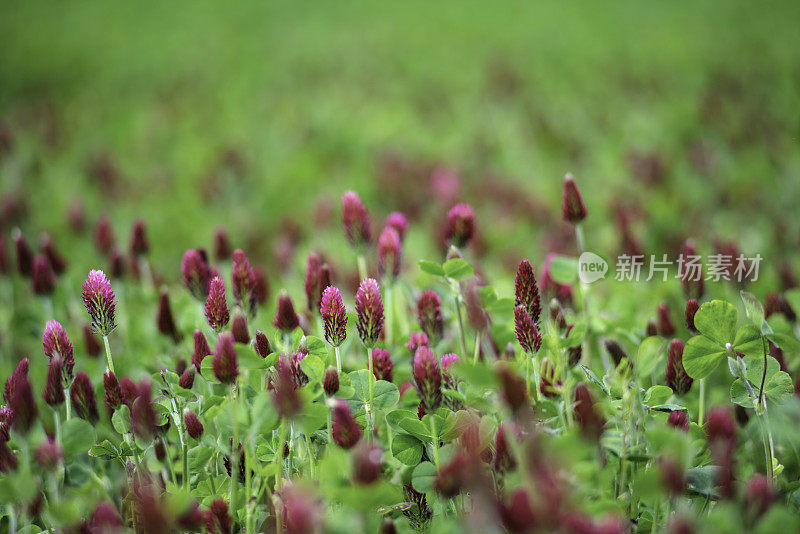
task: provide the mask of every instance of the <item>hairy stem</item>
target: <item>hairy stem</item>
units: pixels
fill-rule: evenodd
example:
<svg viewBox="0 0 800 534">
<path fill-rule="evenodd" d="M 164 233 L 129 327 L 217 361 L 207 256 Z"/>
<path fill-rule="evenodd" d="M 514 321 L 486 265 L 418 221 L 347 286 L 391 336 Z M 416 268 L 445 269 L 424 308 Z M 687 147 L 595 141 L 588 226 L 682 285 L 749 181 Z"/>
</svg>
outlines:
<svg viewBox="0 0 800 534">
<path fill-rule="evenodd" d="M 373 362 L 372 356 L 369 348 L 366 349 L 367 355 L 369 373 L 368 380 L 369 385 L 368 389 L 369 393 L 368 405 L 366 411 L 367 432 L 367 436 L 370 442 L 372 442 L 373 438 L 374 415 L 373 410 L 373 391 L 374 385 Z"/>
<path fill-rule="evenodd" d="M 466 356 L 467 353 L 466 348 L 466 342 L 465 331 L 462 316 L 461 302 L 461 298 L 460 289 L 456 289 L 454 296 L 455 307 L 456 311 L 457 320 L 459 333 L 459 338 L 461 353 L 462 355 Z"/>
<path fill-rule="evenodd" d="M 231 414 L 232 420 L 234 441 L 231 447 L 231 464 L 230 487 L 230 514 L 235 519 L 238 508 L 237 497 L 237 490 L 239 466 L 238 441 L 238 429 L 236 407 L 236 384 L 231 388 L 229 401 L 231 406 Z"/>
<path fill-rule="evenodd" d="M 366 260 L 362 252 L 357 255 L 357 260 L 359 275 L 362 281 L 368 277 L 368 272 L 367 267 Z"/>
<path fill-rule="evenodd" d="M 705 398 L 705 379 L 700 379 L 699 404 L 698 425 L 702 427 L 704 423 Z"/>
<path fill-rule="evenodd" d="M 69 422 L 71 415 L 71 397 L 70 388 L 64 388 L 65 400 L 65 420 Z"/>
<path fill-rule="evenodd" d="M 108 336 L 104 335 L 103 338 L 107 360 L 108 366 L 112 373 L 115 373 L 115 371 L 112 357 L 109 343 Z"/>
<path fill-rule="evenodd" d="M 435 417 L 433 414 L 430 414 L 430 428 L 432 436 L 432 443 L 434 451 L 434 463 L 437 469 L 439 468 L 439 438 L 437 434 L 436 428 Z"/>
<path fill-rule="evenodd" d="M 339 346 L 334 346 L 334 351 L 336 362 L 337 373 L 341 373 L 341 361 L 340 350 Z"/>
</svg>

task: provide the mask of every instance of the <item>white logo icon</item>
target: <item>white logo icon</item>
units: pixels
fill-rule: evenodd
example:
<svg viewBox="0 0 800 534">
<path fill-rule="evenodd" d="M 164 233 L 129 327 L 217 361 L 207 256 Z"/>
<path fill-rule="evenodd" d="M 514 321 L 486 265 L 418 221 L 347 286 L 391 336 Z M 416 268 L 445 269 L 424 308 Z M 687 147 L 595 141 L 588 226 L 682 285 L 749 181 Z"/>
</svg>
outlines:
<svg viewBox="0 0 800 534">
<path fill-rule="evenodd" d="M 579 257 L 578 264 L 578 275 L 582 283 L 589 284 L 604 278 L 608 270 L 608 264 L 603 258 L 596 254 L 591 252 L 585 252 Z"/>
</svg>

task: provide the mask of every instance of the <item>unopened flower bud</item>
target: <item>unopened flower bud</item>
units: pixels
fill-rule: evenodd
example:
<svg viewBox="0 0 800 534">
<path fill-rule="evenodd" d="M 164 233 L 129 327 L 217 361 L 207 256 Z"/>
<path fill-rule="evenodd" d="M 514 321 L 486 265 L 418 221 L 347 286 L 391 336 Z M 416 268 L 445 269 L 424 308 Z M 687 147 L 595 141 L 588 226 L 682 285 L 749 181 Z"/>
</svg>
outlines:
<svg viewBox="0 0 800 534">
<path fill-rule="evenodd" d="M 185 409 L 184 412 L 184 422 L 188 433 L 191 438 L 195 439 L 199 439 L 202 435 L 204 431 L 204 428 L 197 415 L 191 410 Z"/>
<path fill-rule="evenodd" d="M 265 358 L 269 355 L 272 351 L 269 341 L 266 335 L 259 329 L 256 333 L 254 347 L 256 352 L 260 357 Z"/>
<path fill-rule="evenodd" d="M 94 388 L 88 376 L 89 375 L 82 371 L 77 374 L 71 387 L 70 392 L 73 408 L 79 417 L 88 421 L 92 424 L 96 424 L 99 419 L 99 414 L 97 410 Z"/>
<path fill-rule="evenodd" d="M 383 453 L 381 448 L 377 445 L 362 441 L 355 450 L 353 456 L 353 480 L 356 484 L 365 485 L 374 484 L 380 477 L 382 465 L 382 459 Z"/>
<path fill-rule="evenodd" d="M 157 327 L 160 333 L 171 338 L 175 343 L 179 342 L 182 337 L 178 329 L 172 312 L 168 293 L 165 289 L 161 291 L 157 318 Z"/>
<path fill-rule="evenodd" d="M 475 233 L 475 215 L 474 210 L 470 205 L 461 203 L 456 205 L 448 212 L 446 238 L 454 245 L 460 248 L 466 246 Z"/>
<path fill-rule="evenodd" d="M 52 295 L 55 290 L 57 281 L 56 275 L 52 268 L 50 262 L 46 256 L 41 255 L 34 258 L 32 268 L 32 287 L 33 291 L 36 295 L 45 296 Z"/>
<path fill-rule="evenodd" d="M 133 223 L 130 244 L 130 249 L 131 255 L 137 257 L 146 255 L 149 251 L 150 245 L 147 236 L 145 223 L 143 219 L 138 219 Z"/>
<path fill-rule="evenodd" d="M 391 280 L 396 279 L 400 271 L 402 252 L 400 236 L 395 229 L 386 226 L 379 237 L 377 250 L 378 256 L 378 266 L 380 275 Z"/>
<path fill-rule="evenodd" d="M 668 360 L 666 368 L 665 383 L 679 396 L 686 394 L 691 388 L 693 380 L 685 371 L 682 361 L 682 357 L 684 348 L 683 343 L 679 340 L 675 339 L 670 342 L 668 352 Z"/>
<path fill-rule="evenodd" d="M 361 437 L 362 432 L 354 418 L 347 402 L 341 399 L 336 399 L 333 401 L 332 416 L 332 436 L 333 440 L 336 444 L 344 449 L 350 449 L 357 444 Z"/>
<path fill-rule="evenodd" d="M 669 314 L 668 306 L 664 303 L 658 305 L 657 316 L 657 326 L 659 335 L 666 337 L 672 337 L 675 333 L 676 329 Z"/>
<path fill-rule="evenodd" d="M 669 413 L 668 419 L 668 425 L 682 430 L 687 433 L 689 429 L 689 421 L 686 412 L 679 410 L 674 410 Z"/>
<path fill-rule="evenodd" d="M 373 373 L 377 381 L 378 380 L 383 380 L 391 382 L 393 378 L 393 363 L 389 353 L 387 350 L 379 348 L 373 348 L 371 355 L 373 366 Z"/>
<path fill-rule="evenodd" d="M 348 241 L 355 247 L 360 247 L 368 244 L 371 238 L 371 233 L 369 216 L 366 208 L 358 195 L 352 191 L 346 191 L 342 197 L 342 218 L 345 231 Z"/>
<path fill-rule="evenodd" d="M 323 389 L 326 395 L 330 397 L 335 396 L 338 391 L 340 386 L 338 373 L 335 367 L 331 366 L 328 366 L 323 381 Z"/>
<path fill-rule="evenodd" d="M 231 330 L 235 342 L 243 344 L 248 344 L 250 341 L 250 337 L 246 317 L 240 313 L 237 313 L 234 317 L 231 324 Z"/>
<path fill-rule="evenodd" d="M 698 333 L 694 322 L 695 316 L 700 307 L 698 301 L 695 299 L 691 299 L 687 301 L 685 314 L 687 329 L 694 334 Z"/>
<path fill-rule="evenodd" d="M 442 396 L 441 388 L 442 384 L 442 372 L 438 361 L 434 355 L 428 347 L 423 346 L 417 349 L 413 363 L 413 374 L 416 388 L 420 401 L 420 408 L 425 413 L 432 413 L 441 406 Z"/>
<path fill-rule="evenodd" d="M 205 357 L 212 353 L 205 336 L 201 330 L 195 330 L 193 335 L 194 343 L 194 349 L 192 357 L 192 363 L 199 373 L 202 362 Z"/>
<path fill-rule="evenodd" d="M 192 389 L 194 383 L 196 371 L 194 367 L 189 367 L 184 370 L 179 379 L 179 386 L 184 389 Z"/>
<path fill-rule="evenodd" d="M 427 336 L 435 342 L 443 338 L 443 320 L 441 312 L 441 300 L 439 296 L 435 291 L 427 290 L 422 293 L 419 298 L 417 304 L 417 316 L 420 327 Z"/>
<path fill-rule="evenodd" d="M 523 305 L 519 305 L 515 309 L 514 313 L 515 317 L 515 333 L 518 341 L 525 351 L 529 354 L 536 352 L 541 348 L 542 338 L 533 320 Z"/>
<path fill-rule="evenodd" d="M 585 219 L 587 211 L 572 175 L 568 174 L 564 176 L 563 185 L 563 207 L 562 211 L 564 220 L 573 224 L 579 223 Z"/>
<path fill-rule="evenodd" d="M 238 376 L 239 372 L 238 367 L 238 360 L 234 345 L 234 341 L 233 336 L 229 333 L 225 332 L 219 336 L 213 361 L 213 368 L 214 374 L 219 381 L 225 384 L 230 384 L 234 382 Z"/>
<path fill-rule="evenodd" d="M 114 373 L 109 369 L 107 369 L 104 375 L 104 387 L 105 393 L 104 400 L 109 409 L 113 410 L 120 407 L 123 401 L 122 392 L 118 381 Z"/>
<path fill-rule="evenodd" d="M 295 311 L 293 303 L 289 295 L 285 290 L 279 295 L 277 308 L 273 323 L 276 328 L 286 333 L 291 332 L 299 326 L 300 322 L 299 318 Z"/>
<path fill-rule="evenodd" d="M 197 300 L 203 301 L 207 298 L 209 290 L 209 285 L 211 280 L 209 266 L 198 250 L 194 249 L 189 249 L 184 253 L 181 264 L 181 269 L 183 284 Z"/>
<path fill-rule="evenodd" d="M 574 395 L 575 409 L 574 407 L 575 418 L 584 436 L 595 441 L 599 439 L 603 431 L 605 424 L 605 419 L 597 410 L 588 387 L 586 384 L 581 382 L 575 386 Z"/>
</svg>

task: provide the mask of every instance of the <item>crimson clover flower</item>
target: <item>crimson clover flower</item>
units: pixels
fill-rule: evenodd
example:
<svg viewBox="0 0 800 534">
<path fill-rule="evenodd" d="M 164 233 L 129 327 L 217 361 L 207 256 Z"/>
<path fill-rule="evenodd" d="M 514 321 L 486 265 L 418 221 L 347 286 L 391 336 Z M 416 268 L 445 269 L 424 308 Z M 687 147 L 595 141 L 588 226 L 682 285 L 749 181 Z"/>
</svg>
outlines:
<svg viewBox="0 0 800 534">
<path fill-rule="evenodd" d="M 446 238 L 454 245 L 460 248 L 465 246 L 473 236 L 475 232 L 475 224 L 474 220 L 475 216 L 474 209 L 469 204 L 460 203 L 451 208 L 447 215 L 447 223 Z"/>
<path fill-rule="evenodd" d="M 73 408 L 79 417 L 88 421 L 92 424 L 96 424 L 99 418 L 93 386 L 86 372 L 81 371 L 77 374 L 71 387 L 70 392 Z"/>
<path fill-rule="evenodd" d="M 84 305 L 91 318 L 93 330 L 103 336 L 107 336 L 116 328 L 115 319 L 116 298 L 109 281 L 103 271 L 94 269 L 90 271 L 83 285 L 83 299 Z"/>
<path fill-rule="evenodd" d="M 377 381 L 378 380 L 383 380 L 391 382 L 393 378 L 393 368 L 394 366 L 389 353 L 387 350 L 379 348 L 374 348 L 371 355 L 373 366 L 373 373 Z"/>
<path fill-rule="evenodd" d="M 234 382 L 239 375 L 237 355 L 235 349 L 233 335 L 227 332 L 219 335 L 213 362 L 213 371 L 216 378 L 223 384 L 230 384 Z"/>
<path fill-rule="evenodd" d="M 342 218 L 345 231 L 348 241 L 355 247 L 361 247 L 367 245 L 371 238 L 371 232 L 369 216 L 366 208 L 357 193 L 350 191 L 346 191 L 342 197 Z"/>
<path fill-rule="evenodd" d="M 680 340 L 675 339 L 670 342 L 668 350 L 668 360 L 665 375 L 665 382 L 677 395 L 681 396 L 685 394 L 690 390 L 693 383 L 693 379 L 685 371 L 682 361 L 684 346 Z"/>
<path fill-rule="evenodd" d="M 417 302 L 417 316 L 420 327 L 430 340 L 433 340 L 434 344 L 443 337 L 443 320 L 441 312 L 441 300 L 438 294 L 432 290 L 426 290 L 420 296 Z"/>
<path fill-rule="evenodd" d="M 515 332 L 517 339 L 524 350 L 528 353 L 538 352 L 542 343 L 542 338 L 533 320 L 523 305 L 518 305 L 515 309 Z"/>
<path fill-rule="evenodd" d="M 67 388 L 72 383 L 74 366 L 73 345 L 61 324 L 54 320 L 51 320 L 46 323 L 43 338 L 43 347 L 45 355 L 51 360 L 54 358 L 60 358 L 62 363 L 62 388 Z"/>
<path fill-rule="evenodd" d="M 572 175 L 568 174 L 564 176 L 563 185 L 563 203 L 562 212 L 564 220 L 573 224 L 579 223 L 585 219 L 587 211 Z"/>
<path fill-rule="evenodd" d="M 442 372 L 438 361 L 431 350 L 427 347 L 423 346 L 418 348 L 413 363 L 413 375 L 417 392 L 420 399 L 420 412 L 425 413 L 431 413 L 438 409 L 442 401 Z"/>
<path fill-rule="evenodd" d="M 535 324 L 539 324 L 541 312 L 541 303 L 539 291 L 533 269 L 530 263 L 527 259 L 523 259 L 518 266 L 515 278 L 515 306 L 523 305 Z"/>
<path fill-rule="evenodd" d="M 394 228 L 385 227 L 379 237 L 377 249 L 379 274 L 383 277 L 393 280 L 397 278 L 400 270 L 402 253 L 400 236 Z"/>
<path fill-rule="evenodd" d="M 367 278 L 361 282 L 355 298 L 357 317 L 357 329 L 363 344 L 368 348 L 373 348 L 377 342 L 383 328 L 384 320 L 383 309 L 383 305 L 381 297 L 380 288 L 377 281 L 371 278 Z"/>
<path fill-rule="evenodd" d="M 340 447 L 344 449 L 350 449 L 356 445 L 361 438 L 362 432 L 354 418 L 347 402 L 341 399 L 336 399 L 333 401 L 332 416 L 332 437 L 334 442 Z"/>
<path fill-rule="evenodd" d="M 278 298 L 277 310 L 273 322 L 274 326 L 285 333 L 289 333 L 299 326 L 300 320 L 295 310 L 292 300 L 288 293 L 284 289 L 281 293 Z"/>
<path fill-rule="evenodd" d="M 207 298 L 209 290 L 209 285 L 211 280 L 209 267 L 206 261 L 198 250 L 194 249 L 189 249 L 184 253 L 181 263 L 181 268 L 182 280 L 184 285 L 196 299 L 203 301 Z"/>
<path fill-rule="evenodd" d="M 205 314 L 209 325 L 217 332 L 221 331 L 229 322 L 230 316 L 225 296 L 225 289 L 224 282 L 218 277 L 214 277 L 211 282 L 208 295 L 205 305 Z"/>
<path fill-rule="evenodd" d="M 328 342 L 335 347 L 339 346 L 346 340 L 346 327 L 347 323 L 346 310 L 340 292 L 336 287 L 331 286 L 324 289 L 320 305 L 320 313 L 324 323 L 325 337 Z"/>
</svg>

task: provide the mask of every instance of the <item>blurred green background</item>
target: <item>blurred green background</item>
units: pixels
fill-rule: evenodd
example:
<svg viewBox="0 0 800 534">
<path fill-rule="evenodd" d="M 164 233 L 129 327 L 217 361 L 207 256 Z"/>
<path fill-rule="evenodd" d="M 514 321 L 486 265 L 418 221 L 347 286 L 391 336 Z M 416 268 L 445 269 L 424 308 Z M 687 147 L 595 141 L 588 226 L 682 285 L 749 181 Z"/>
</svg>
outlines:
<svg viewBox="0 0 800 534">
<path fill-rule="evenodd" d="M 660 2 L 400 2 L 396 3 L 270 2 L 5 1 L 0 6 L 0 120 L 3 142 L 0 175 L 4 200 L 23 198 L 28 217 L 6 217 L 4 232 L 16 224 L 32 234 L 48 229 L 64 249 L 78 247 L 65 224 L 67 208 L 78 201 L 85 207 L 89 228 L 100 213 L 109 213 L 124 248 L 131 221 L 141 215 L 149 225 L 154 265 L 169 279 L 177 279 L 180 256 L 187 247 L 209 245 L 214 227 L 224 224 L 236 245 L 273 270 L 287 234 L 307 237 L 308 247 L 336 249 L 342 244 L 338 198 L 345 188 L 359 191 L 378 221 L 394 208 L 414 213 L 419 233 L 413 259 L 436 253 L 431 237 L 450 203 L 463 199 L 476 205 L 483 249 L 513 266 L 523 252 L 539 259 L 550 249 L 565 248 L 559 214 L 561 178 L 567 170 L 575 174 L 590 210 L 589 240 L 605 253 L 614 253 L 620 242 L 613 215 L 616 205 L 634 206 L 634 231 L 648 251 L 659 252 L 692 235 L 707 249 L 712 238 L 736 239 L 743 251 L 779 254 L 785 244 L 797 245 L 797 201 L 800 196 L 800 42 L 798 2 L 692 1 Z M 438 168 L 461 176 L 454 195 L 431 195 L 430 179 Z M 71 260 L 86 268 L 95 260 L 70 254 Z M 302 271 L 303 256 L 288 262 Z"/>
</svg>

